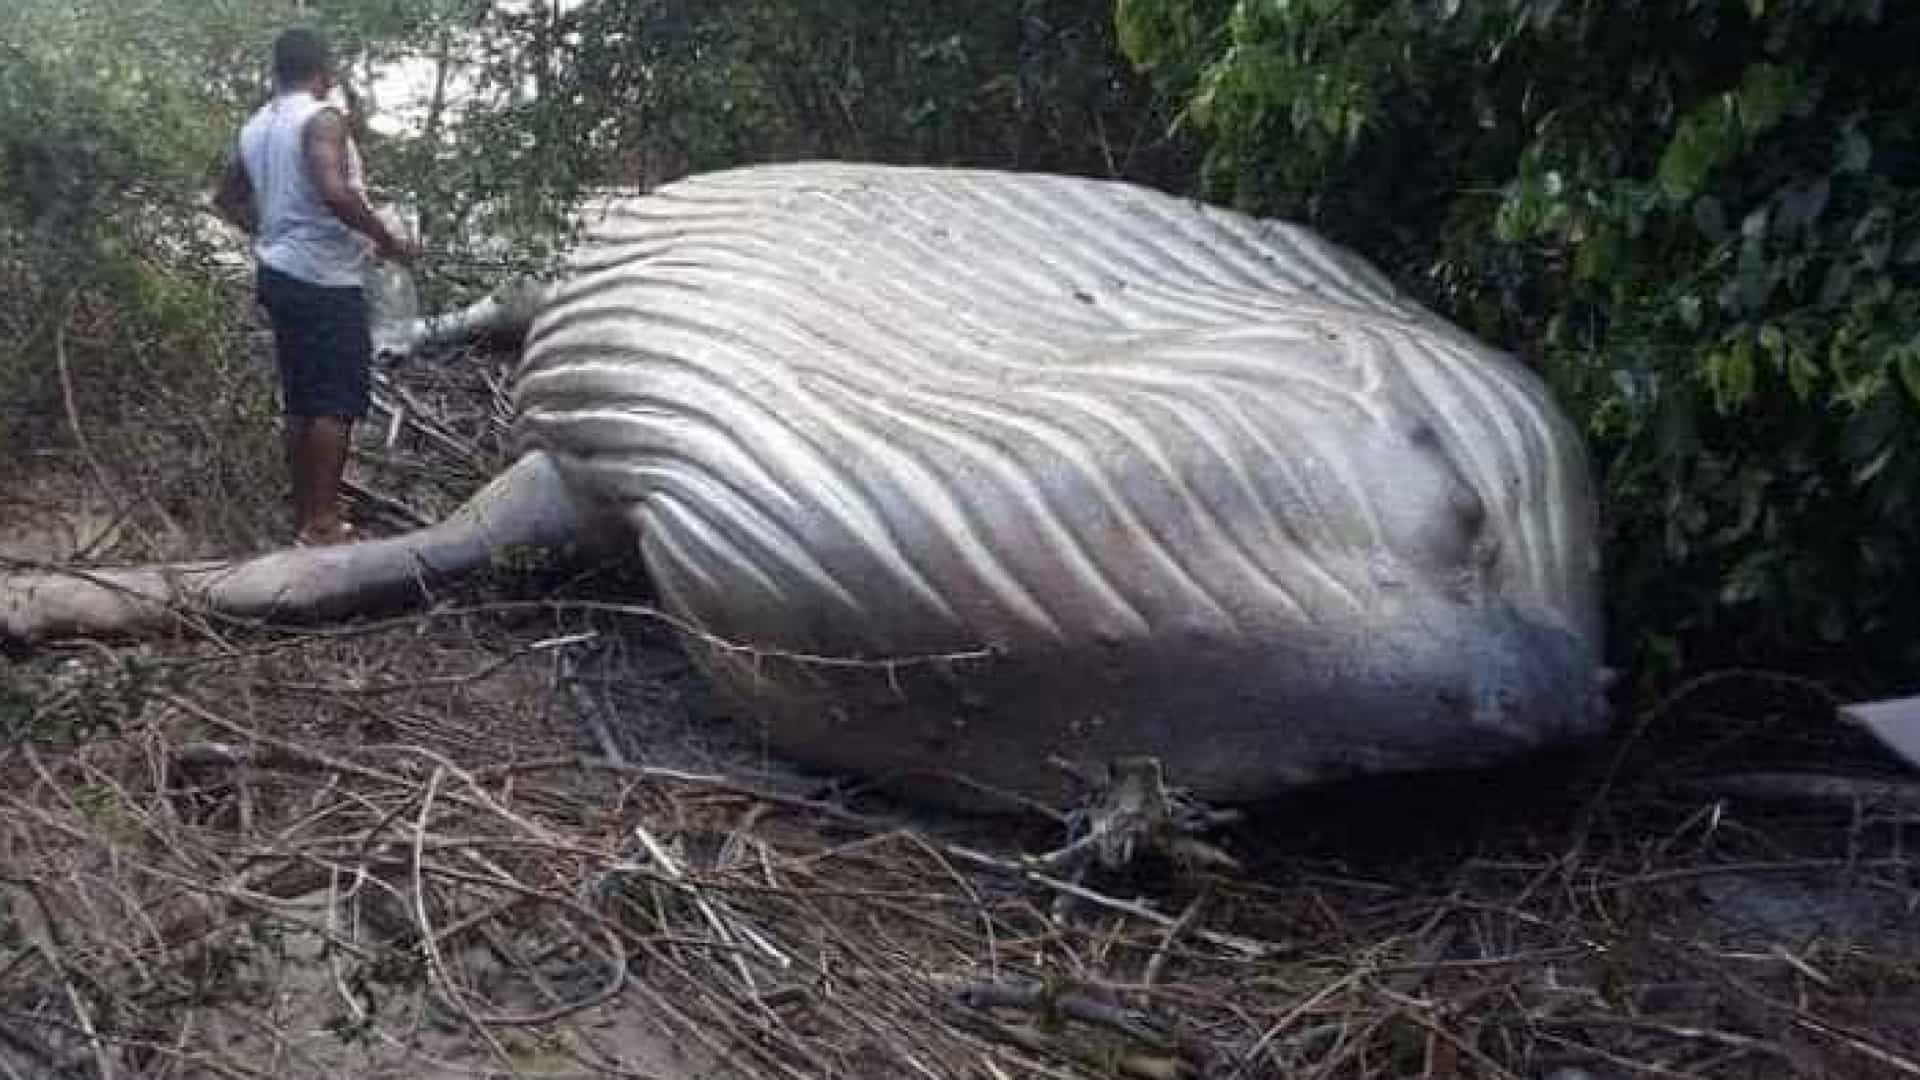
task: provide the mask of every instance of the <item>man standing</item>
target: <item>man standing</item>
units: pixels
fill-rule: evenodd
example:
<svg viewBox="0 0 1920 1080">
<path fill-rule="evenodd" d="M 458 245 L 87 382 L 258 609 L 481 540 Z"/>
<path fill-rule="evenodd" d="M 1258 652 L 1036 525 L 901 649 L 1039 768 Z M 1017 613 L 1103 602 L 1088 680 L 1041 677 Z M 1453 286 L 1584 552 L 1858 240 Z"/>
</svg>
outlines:
<svg viewBox="0 0 1920 1080">
<path fill-rule="evenodd" d="M 372 346 L 364 279 L 371 255 L 407 264 L 417 254 L 411 242 L 392 235 L 366 202 L 346 118 L 326 100 L 334 85 L 333 63 L 325 40 L 315 31 L 297 28 L 282 32 L 272 47 L 276 96 L 247 122 L 214 200 L 216 211 L 254 237 L 258 295 L 271 320 L 282 387 L 286 443 L 299 543 L 320 545 L 346 542 L 353 531 L 340 515 L 339 492 L 353 423 L 367 414 Z"/>
</svg>

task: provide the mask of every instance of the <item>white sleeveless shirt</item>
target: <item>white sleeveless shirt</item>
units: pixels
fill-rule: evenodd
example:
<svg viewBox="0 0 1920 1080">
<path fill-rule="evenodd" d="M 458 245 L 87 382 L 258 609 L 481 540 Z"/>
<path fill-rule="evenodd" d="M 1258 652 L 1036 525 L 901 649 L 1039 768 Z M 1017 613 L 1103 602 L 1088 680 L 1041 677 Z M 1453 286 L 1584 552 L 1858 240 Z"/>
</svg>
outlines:
<svg viewBox="0 0 1920 1080">
<path fill-rule="evenodd" d="M 314 115 L 331 105 L 303 91 L 276 96 L 247 122 L 240 136 L 240 155 L 253 189 L 258 222 L 254 251 L 260 263 L 316 286 L 362 287 L 373 250 L 372 242 L 344 224 L 324 202 L 310 177 L 305 151 L 304 130 Z M 361 185 L 359 156 L 350 138 L 347 144 L 349 182 L 357 188 Z"/>
</svg>

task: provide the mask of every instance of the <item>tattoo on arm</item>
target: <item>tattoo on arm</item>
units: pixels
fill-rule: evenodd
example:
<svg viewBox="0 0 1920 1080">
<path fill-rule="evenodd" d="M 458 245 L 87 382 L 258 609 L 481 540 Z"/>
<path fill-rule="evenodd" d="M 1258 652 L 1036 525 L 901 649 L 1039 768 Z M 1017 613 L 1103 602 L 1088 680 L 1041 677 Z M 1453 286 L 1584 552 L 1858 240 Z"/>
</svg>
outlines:
<svg viewBox="0 0 1920 1080">
<path fill-rule="evenodd" d="M 310 177 L 320 197 L 343 223 L 370 238 L 384 250 L 395 247 L 395 240 L 367 203 L 363 195 L 351 185 L 348 170 L 348 131 L 345 119 L 337 110 L 329 108 L 317 112 L 307 124 L 304 134 L 305 154 Z"/>
</svg>

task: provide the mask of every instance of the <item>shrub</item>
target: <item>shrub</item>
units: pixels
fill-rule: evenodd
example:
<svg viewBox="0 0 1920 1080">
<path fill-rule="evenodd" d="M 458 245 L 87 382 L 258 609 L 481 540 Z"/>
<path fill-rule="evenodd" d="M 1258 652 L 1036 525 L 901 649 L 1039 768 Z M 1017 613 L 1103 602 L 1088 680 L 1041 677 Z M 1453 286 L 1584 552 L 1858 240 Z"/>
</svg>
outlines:
<svg viewBox="0 0 1920 1080">
<path fill-rule="evenodd" d="M 1127 52 L 1183 103 L 1182 121 L 1208 142 L 1207 188 L 1252 210 L 1303 216 L 1361 249 L 1453 318 L 1536 361 L 1589 432 L 1605 479 L 1609 589 L 1619 658 L 1654 675 L 1683 664 L 1738 662 L 1895 671 L 1920 661 L 1920 507 L 1920 273 L 1920 66 L 1920 11 L 1870 0 L 1622 0 L 1607 3 L 1552 0 L 1295 0 L 1283 3 L 1119 0 L 1117 20 Z"/>
</svg>

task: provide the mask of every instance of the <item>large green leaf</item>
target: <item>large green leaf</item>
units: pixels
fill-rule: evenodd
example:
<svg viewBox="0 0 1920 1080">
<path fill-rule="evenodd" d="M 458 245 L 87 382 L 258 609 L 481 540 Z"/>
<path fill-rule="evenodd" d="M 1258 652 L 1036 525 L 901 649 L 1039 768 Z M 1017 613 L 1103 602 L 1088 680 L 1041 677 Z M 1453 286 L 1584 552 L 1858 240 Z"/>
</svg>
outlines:
<svg viewBox="0 0 1920 1080">
<path fill-rule="evenodd" d="M 1708 175 L 1732 156 L 1738 145 L 1738 128 L 1733 114 L 1724 100 L 1714 100 L 1682 119 L 1660 158 L 1656 179 L 1664 192 L 1673 200 L 1685 200 L 1699 193 Z"/>
</svg>

